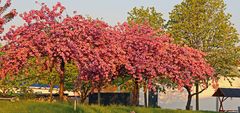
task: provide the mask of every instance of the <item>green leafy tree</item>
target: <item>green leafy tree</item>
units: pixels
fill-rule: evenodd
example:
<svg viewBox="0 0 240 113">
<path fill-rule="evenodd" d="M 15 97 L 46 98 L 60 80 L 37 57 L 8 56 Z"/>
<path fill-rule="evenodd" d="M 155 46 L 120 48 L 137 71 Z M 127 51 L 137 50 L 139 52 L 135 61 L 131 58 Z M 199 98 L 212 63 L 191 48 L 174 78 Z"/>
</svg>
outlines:
<svg viewBox="0 0 240 113">
<path fill-rule="evenodd" d="M 0 82 L 0 96 L 4 97 L 13 96 L 14 96 L 15 91 L 14 90 L 15 87 L 12 81 L 10 76 L 8 75 L 5 79 L 1 79 Z"/>
<path fill-rule="evenodd" d="M 164 25 L 164 19 L 162 18 L 162 14 L 156 11 L 154 7 L 146 7 L 148 8 L 141 7 L 139 8 L 135 7 L 129 12 L 128 13 L 129 17 L 128 15 L 127 19 L 129 23 L 134 22 L 140 24 L 145 24 L 145 23 L 149 24 L 152 28 L 157 29 L 163 29 Z"/>
<path fill-rule="evenodd" d="M 38 72 L 39 74 L 37 83 L 44 84 L 48 84 L 49 86 L 49 93 L 50 91 L 49 99 L 51 103 L 53 99 L 53 87 L 56 85 L 58 85 L 60 80 L 59 75 L 56 69 L 56 68 L 53 67 L 53 68 L 47 70 L 41 71 L 43 72 Z"/>
<path fill-rule="evenodd" d="M 79 71 L 77 67 L 74 63 L 67 63 L 65 66 L 66 69 L 65 78 L 66 76 L 65 81 L 65 89 L 69 91 L 74 91 L 75 87 L 75 85 L 77 78 L 79 75 Z"/>
<path fill-rule="evenodd" d="M 231 15 L 225 12 L 226 6 L 223 0 L 184 0 L 183 2 L 175 6 L 175 7 L 170 14 L 170 19 L 168 23 L 168 32 L 170 32 L 173 38 L 175 38 L 176 43 L 183 45 L 187 45 L 189 46 L 207 53 L 207 57 L 206 58 L 211 65 L 215 68 L 215 76 L 219 77 L 225 77 L 230 80 L 229 78 L 234 77 L 239 75 L 238 71 L 235 71 L 237 67 L 237 61 L 239 58 L 239 47 L 235 45 L 239 42 L 239 38 L 236 30 L 230 20 Z M 191 89 L 186 88 L 189 94 L 190 98 L 187 104 L 186 109 L 190 109 L 191 100 L 192 96 L 196 95 L 196 109 L 199 110 L 199 99 L 198 94 L 207 88 L 207 86 L 199 91 L 199 85 L 198 81 L 195 81 L 196 87 L 196 93 L 191 94 Z"/>
<path fill-rule="evenodd" d="M 30 86 L 37 83 L 40 84 L 46 84 L 50 86 L 49 90 L 50 94 L 49 99 L 51 102 L 53 98 L 53 86 L 58 84 L 59 82 L 59 75 L 57 72 L 57 71 L 53 65 L 51 68 L 46 68 L 48 67 L 44 66 L 44 62 L 49 59 L 47 57 L 38 59 L 38 62 L 36 57 L 33 57 L 29 59 L 26 65 L 24 67 L 12 81 L 13 82 L 15 83 L 15 87 L 19 90 L 17 91 L 23 95 L 27 95 L 24 97 L 28 98 L 29 93 L 33 93 L 29 86 Z M 39 63 L 36 63 L 37 62 Z"/>
<path fill-rule="evenodd" d="M 32 58 L 30 59 L 29 59 L 27 63 L 28 67 L 25 67 L 20 71 L 16 77 L 12 77 L 14 76 L 8 74 L 6 77 L 1 79 L 0 82 L 1 95 L 6 97 L 7 96 L 20 96 L 28 98 L 32 93 L 32 90 L 28 87 L 31 85 L 35 83 L 39 80 L 40 77 L 39 76 L 35 76 L 38 69 L 38 67 L 36 66 L 32 66 L 31 63 L 36 59 Z M 27 71 L 28 76 L 25 76 L 25 75 Z"/>
</svg>

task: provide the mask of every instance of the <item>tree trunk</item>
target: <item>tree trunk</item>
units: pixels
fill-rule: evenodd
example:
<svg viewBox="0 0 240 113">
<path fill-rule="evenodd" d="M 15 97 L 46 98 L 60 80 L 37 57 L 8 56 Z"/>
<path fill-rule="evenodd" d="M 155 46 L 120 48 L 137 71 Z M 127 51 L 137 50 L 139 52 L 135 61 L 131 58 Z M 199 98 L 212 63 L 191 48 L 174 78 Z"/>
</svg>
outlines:
<svg viewBox="0 0 240 113">
<path fill-rule="evenodd" d="M 50 85 L 50 90 L 49 88 L 50 96 L 50 102 L 52 102 L 53 98 L 53 85 L 52 80 L 49 85 Z"/>
<path fill-rule="evenodd" d="M 192 110 L 190 109 L 191 105 L 192 95 L 191 94 L 189 95 L 188 93 L 188 98 L 186 108 L 186 110 Z"/>
<path fill-rule="evenodd" d="M 75 89 L 78 94 L 80 97 L 80 103 L 84 103 L 85 101 L 88 97 L 94 90 L 94 88 L 86 86 L 83 85 L 82 82 L 78 82 L 77 85 L 76 89 Z"/>
<path fill-rule="evenodd" d="M 147 89 L 145 85 L 144 90 L 144 106 L 147 107 L 148 107 L 147 102 Z"/>
<path fill-rule="evenodd" d="M 80 99 L 80 103 L 84 103 L 87 97 L 88 96 L 82 96 Z"/>
<path fill-rule="evenodd" d="M 192 96 L 191 91 L 191 89 L 189 87 L 185 86 L 186 89 L 188 93 L 188 97 L 186 106 L 186 110 L 191 110 L 190 108 L 191 106 L 191 102 L 193 94 Z"/>
<path fill-rule="evenodd" d="M 60 101 L 64 101 L 64 79 L 65 79 L 64 75 L 65 71 L 64 66 L 65 68 L 65 64 L 62 58 L 61 66 L 62 67 L 60 67 L 62 72 L 60 74 L 60 80 L 59 85 L 60 83 L 59 88 L 59 95 Z"/>
<path fill-rule="evenodd" d="M 199 108 L 199 85 L 200 84 L 196 83 L 196 109 L 198 112 Z"/>
<path fill-rule="evenodd" d="M 147 92 L 144 92 L 144 106 L 147 107 L 148 107 L 147 102 Z"/>
<path fill-rule="evenodd" d="M 196 107 L 198 109 L 200 109 L 198 108 L 197 107 L 198 106 L 199 107 L 199 99 L 199 94 L 206 90 L 208 88 L 208 84 L 207 87 L 204 88 L 199 91 L 199 85 L 198 83 L 198 88 L 196 88 L 196 92 L 192 94 L 191 91 L 191 89 L 189 87 L 185 86 L 183 87 L 187 90 L 188 94 L 188 99 L 186 109 L 189 110 L 190 109 L 192 97 L 196 95 L 196 97 L 197 99 L 198 98 L 197 100 L 196 98 L 196 102 L 197 103 L 198 103 Z"/>
<path fill-rule="evenodd" d="M 137 82 L 134 83 L 134 88 L 132 92 L 131 104 L 134 106 L 137 106 L 139 103 L 139 86 Z"/>
<path fill-rule="evenodd" d="M 89 96 L 90 92 L 81 92 L 79 93 L 78 93 L 80 96 L 80 103 L 84 103 L 88 96 Z M 81 95 L 80 94 L 81 93 Z"/>
<path fill-rule="evenodd" d="M 100 95 L 101 91 L 100 93 L 101 89 L 98 89 L 98 105 L 101 105 L 101 93 Z"/>
<path fill-rule="evenodd" d="M 62 102 L 64 99 L 64 76 L 61 75 L 60 77 L 60 81 L 59 92 L 59 97 Z"/>
</svg>

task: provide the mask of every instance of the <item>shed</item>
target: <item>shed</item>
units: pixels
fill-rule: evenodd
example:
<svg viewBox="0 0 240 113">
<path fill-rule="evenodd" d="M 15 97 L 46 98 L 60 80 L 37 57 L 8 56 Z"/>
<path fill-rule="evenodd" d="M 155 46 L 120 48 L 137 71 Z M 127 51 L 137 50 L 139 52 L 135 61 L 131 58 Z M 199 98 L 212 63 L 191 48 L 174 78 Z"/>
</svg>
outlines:
<svg viewBox="0 0 240 113">
<path fill-rule="evenodd" d="M 218 97 L 218 99 L 220 103 L 219 111 L 225 111 L 223 107 L 223 103 L 226 99 L 230 97 L 233 98 L 240 98 L 240 88 L 218 88 L 217 91 L 211 96 Z"/>
</svg>

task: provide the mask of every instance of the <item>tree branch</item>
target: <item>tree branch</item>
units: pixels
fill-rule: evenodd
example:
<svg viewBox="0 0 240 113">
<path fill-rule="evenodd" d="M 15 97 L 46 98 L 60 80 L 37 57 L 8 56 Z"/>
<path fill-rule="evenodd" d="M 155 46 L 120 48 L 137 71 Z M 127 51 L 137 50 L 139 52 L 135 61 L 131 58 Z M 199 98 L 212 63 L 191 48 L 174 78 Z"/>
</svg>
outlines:
<svg viewBox="0 0 240 113">
<path fill-rule="evenodd" d="M 204 88 L 200 91 L 192 94 L 192 96 L 197 95 L 195 94 L 199 94 L 206 90 L 208 88 L 208 84 L 207 87 Z"/>
</svg>

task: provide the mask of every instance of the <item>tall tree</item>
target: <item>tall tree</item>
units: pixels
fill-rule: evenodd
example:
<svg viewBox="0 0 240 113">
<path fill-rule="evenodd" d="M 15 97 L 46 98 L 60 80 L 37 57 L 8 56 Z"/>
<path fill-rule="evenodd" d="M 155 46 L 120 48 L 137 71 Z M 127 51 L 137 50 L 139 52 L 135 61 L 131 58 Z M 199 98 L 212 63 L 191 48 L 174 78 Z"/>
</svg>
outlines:
<svg viewBox="0 0 240 113">
<path fill-rule="evenodd" d="M 138 102 L 138 94 L 139 86 L 142 85 L 146 88 L 154 89 L 154 84 L 156 84 L 155 78 L 163 79 L 167 78 L 177 84 L 178 87 L 181 88 L 186 86 L 188 87 L 192 87 L 194 79 L 202 82 L 209 78 L 216 79 L 212 76 L 213 74 L 213 70 L 209 64 L 207 64 L 204 58 L 204 53 L 194 49 L 187 47 L 179 47 L 178 45 L 172 44 L 171 39 L 168 35 L 158 35 L 156 31 L 151 27 L 146 24 L 142 25 L 131 24 L 124 23 L 122 26 L 118 26 L 121 32 L 121 35 L 118 40 L 122 45 L 123 50 L 127 53 L 126 57 L 128 62 L 124 67 L 120 69 L 120 74 L 122 75 L 126 74 L 131 76 L 133 82 L 134 88 L 133 92 L 134 96 L 132 104 L 137 106 Z"/>
<path fill-rule="evenodd" d="M 172 35 L 177 43 L 183 45 L 187 45 L 189 46 L 207 53 L 206 60 L 213 66 L 215 70 L 215 75 L 219 78 L 222 76 L 227 78 L 235 76 L 238 76 L 238 73 L 235 71 L 237 66 L 237 61 L 239 58 L 239 49 L 236 45 L 239 41 L 237 31 L 233 26 L 233 25 L 230 21 L 231 14 L 225 13 L 226 6 L 223 0 L 184 0 L 183 2 L 175 6 L 175 7 L 170 14 L 170 19 L 168 23 L 168 30 Z M 195 80 L 196 88 L 196 93 L 191 94 L 191 89 L 187 88 L 188 92 L 191 97 L 196 95 L 196 110 L 200 109 L 199 108 L 199 93 L 200 93 L 207 88 L 203 88 L 202 91 L 199 91 L 199 81 Z M 186 109 L 190 109 L 190 104 L 186 105 Z"/>
<path fill-rule="evenodd" d="M 61 3 L 57 3 L 52 9 L 48 8 L 47 5 L 43 4 L 40 10 L 32 10 L 28 12 L 21 15 L 21 17 L 25 20 L 26 24 L 17 28 L 13 28 L 3 37 L 0 39 L 7 41 L 7 45 L 3 46 L 0 51 L 6 53 L 0 57 L 0 76 L 4 77 L 8 74 L 15 75 L 24 67 L 28 59 L 33 57 L 37 58 L 36 63 L 40 62 L 40 58 L 46 57 L 50 59 L 45 62 L 47 68 L 51 68 L 55 67 L 59 74 L 60 81 L 59 84 L 60 89 L 59 92 L 61 101 L 63 98 L 65 75 L 65 64 L 69 62 L 74 62 L 77 66 L 81 80 L 86 80 L 91 78 L 92 82 L 98 81 L 104 79 L 110 81 L 112 76 L 116 74 L 116 68 L 118 64 L 122 61 L 123 57 L 121 57 L 121 51 L 118 47 L 114 37 L 110 26 L 104 22 L 99 20 L 94 20 L 86 19 L 79 15 L 65 18 L 62 14 L 65 8 Z"/>
<path fill-rule="evenodd" d="M 129 24 L 133 23 L 142 24 L 147 24 L 151 26 L 152 28 L 156 30 L 163 29 L 164 25 L 164 19 L 162 18 L 162 14 L 156 11 L 154 7 L 150 7 L 144 8 L 143 6 L 139 8 L 135 7 L 132 10 L 128 12 L 128 15 L 127 19 Z M 147 96 L 147 88 L 145 86 L 147 85 L 142 86 L 144 87 L 144 97 L 145 107 L 147 107 L 147 100 L 146 102 Z M 158 32 L 160 33 L 164 32 L 163 31 L 164 30 L 159 30 L 162 32 Z"/>
</svg>

